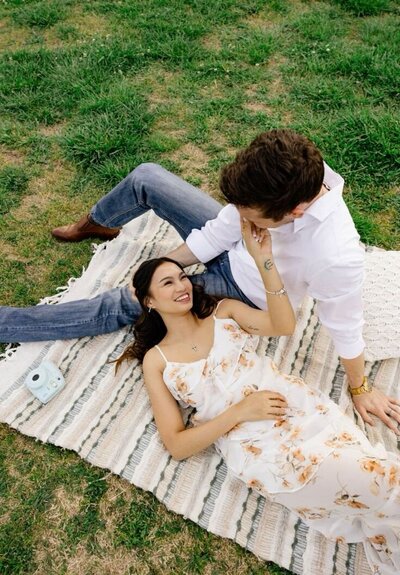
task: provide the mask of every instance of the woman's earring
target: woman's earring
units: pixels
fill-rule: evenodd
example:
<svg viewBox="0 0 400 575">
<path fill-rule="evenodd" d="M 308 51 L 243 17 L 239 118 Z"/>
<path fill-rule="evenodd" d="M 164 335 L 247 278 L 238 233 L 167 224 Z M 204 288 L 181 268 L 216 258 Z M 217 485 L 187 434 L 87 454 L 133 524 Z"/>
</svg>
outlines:
<svg viewBox="0 0 400 575">
<path fill-rule="evenodd" d="M 150 314 L 152 310 L 152 308 L 150 307 L 148 307 L 148 313 Z"/>
</svg>

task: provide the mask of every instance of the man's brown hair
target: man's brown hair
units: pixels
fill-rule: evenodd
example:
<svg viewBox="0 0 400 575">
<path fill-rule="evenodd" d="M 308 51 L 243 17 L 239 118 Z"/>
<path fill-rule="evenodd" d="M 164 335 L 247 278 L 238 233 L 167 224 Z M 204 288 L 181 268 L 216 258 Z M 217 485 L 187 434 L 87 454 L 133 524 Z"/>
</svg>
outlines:
<svg viewBox="0 0 400 575">
<path fill-rule="evenodd" d="M 260 210 L 265 218 L 270 218 L 277 222 L 303 202 L 309 202 L 317 196 L 323 183 L 324 169 L 322 156 L 314 144 L 307 138 L 290 130 L 272 130 L 263 133 L 256 137 L 248 147 L 238 153 L 234 161 L 223 168 L 220 177 L 220 188 L 224 197 L 228 202 L 239 206 L 255 208 Z"/>
</svg>

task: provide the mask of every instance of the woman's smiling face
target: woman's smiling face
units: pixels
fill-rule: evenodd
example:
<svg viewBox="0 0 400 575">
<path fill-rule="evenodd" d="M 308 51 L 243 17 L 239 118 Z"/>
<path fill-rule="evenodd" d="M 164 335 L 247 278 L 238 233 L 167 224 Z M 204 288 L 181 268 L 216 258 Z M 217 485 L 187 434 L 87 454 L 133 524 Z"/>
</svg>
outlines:
<svg viewBox="0 0 400 575">
<path fill-rule="evenodd" d="M 178 313 L 190 310 L 193 304 L 192 295 L 193 291 L 191 282 L 185 272 L 180 269 L 177 265 L 169 262 L 165 262 L 156 269 L 151 280 L 149 294 L 147 301 L 148 307 L 153 308 L 160 312 L 173 313 Z"/>
</svg>

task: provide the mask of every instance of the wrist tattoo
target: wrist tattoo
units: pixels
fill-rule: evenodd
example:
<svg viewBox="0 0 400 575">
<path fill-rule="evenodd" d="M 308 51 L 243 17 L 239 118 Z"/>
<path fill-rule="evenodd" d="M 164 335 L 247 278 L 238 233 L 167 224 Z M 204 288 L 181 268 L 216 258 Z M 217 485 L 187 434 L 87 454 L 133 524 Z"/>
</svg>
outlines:
<svg viewBox="0 0 400 575">
<path fill-rule="evenodd" d="M 252 330 L 255 331 L 259 331 L 259 328 L 256 327 L 251 325 L 248 325 L 247 328 Z"/>
<path fill-rule="evenodd" d="M 267 259 L 264 263 L 264 267 L 267 271 L 271 270 L 274 264 L 273 263 L 271 259 Z"/>
</svg>

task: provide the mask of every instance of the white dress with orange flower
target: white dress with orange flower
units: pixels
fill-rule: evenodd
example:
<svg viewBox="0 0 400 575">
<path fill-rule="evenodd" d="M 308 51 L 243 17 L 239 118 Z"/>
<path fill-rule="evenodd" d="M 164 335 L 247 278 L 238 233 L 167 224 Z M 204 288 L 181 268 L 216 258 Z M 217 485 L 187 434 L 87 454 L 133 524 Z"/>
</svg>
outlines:
<svg viewBox="0 0 400 575">
<path fill-rule="evenodd" d="M 156 346 L 166 362 L 163 378 L 172 395 L 184 406 L 192 406 L 197 409 L 192 421 L 198 425 L 213 418 L 248 394 L 261 390 L 278 391 L 285 396 L 289 407 L 284 421 L 267 420 L 240 424 L 218 440 L 215 445 L 231 472 L 260 493 L 294 511 L 309 525 L 330 538 L 343 539 L 348 542 L 363 542 L 373 573 L 381 575 L 400 575 L 400 458 L 398 454 L 389 453 L 381 446 L 373 447 L 360 429 L 325 395 L 309 388 L 302 379 L 280 373 L 271 360 L 256 353 L 259 338 L 243 331 L 234 320 L 215 318 L 213 346 L 207 358 L 190 363 L 169 362 L 160 348 Z"/>
</svg>

